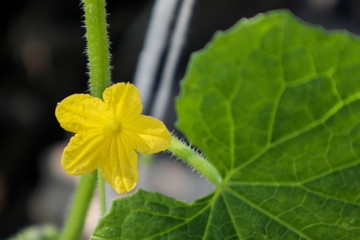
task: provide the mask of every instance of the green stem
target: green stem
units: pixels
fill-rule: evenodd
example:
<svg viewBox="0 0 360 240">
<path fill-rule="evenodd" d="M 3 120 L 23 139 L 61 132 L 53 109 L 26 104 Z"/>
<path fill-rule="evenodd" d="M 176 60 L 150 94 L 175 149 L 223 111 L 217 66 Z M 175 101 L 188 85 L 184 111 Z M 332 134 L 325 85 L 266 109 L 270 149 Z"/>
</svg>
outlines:
<svg viewBox="0 0 360 240">
<path fill-rule="evenodd" d="M 90 81 L 90 90 L 92 95 L 99 98 L 102 98 L 102 94 L 105 89 L 110 86 L 110 59 L 108 37 L 107 38 L 105 0 L 83 0 L 85 13 L 85 20 L 87 44 L 87 53 L 89 61 Z M 104 215 L 106 210 L 105 205 L 105 197 L 104 180 L 99 170 L 81 177 L 75 195 L 73 204 L 69 215 L 59 240 L 75 240 L 80 238 L 83 229 L 85 218 L 87 214 L 88 208 L 92 198 L 96 183 L 97 174 L 99 181 L 99 192 L 101 215 Z"/>
<path fill-rule="evenodd" d="M 101 98 L 103 92 L 106 88 L 110 86 L 110 60 L 109 47 L 106 24 L 105 0 L 83 0 L 84 4 L 87 45 L 87 52 L 89 61 L 90 79 L 90 91 L 93 96 Z"/>
<path fill-rule="evenodd" d="M 59 239 L 62 240 L 76 239 L 80 239 L 85 220 L 90 203 L 92 198 L 96 183 L 96 171 L 94 171 L 81 177 L 76 190 L 72 206 L 69 215 Z"/>
<path fill-rule="evenodd" d="M 174 154 L 178 156 L 188 163 L 206 177 L 216 186 L 221 183 L 222 179 L 219 173 L 215 167 L 209 162 L 199 154 L 193 150 L 187 145 L 183 142 L 178 139 L 174 136 L 172 136 L 172 138 L 170 146 L 168 150 L 172 152 Z"/>
<path fill-rule="evenodd" d="M 89 61 L 90 79 L 90 91 L 93 96 L 100 98 L 102 98 L 102 94 L 105 89 L 110 86 L 110 62 L 109 45 L 108 40 L 106 19 L 105 0 L 83 0 L 84 4 L 87 45 L 87 53 Z M 99 168 L 98 170 L 99 197 L 100 203 L 100 212 L 102 217 L 106 212 L 104 179 Z"/>
<path fill-rule="evenodd" d="M 104 179 L 101 172 L 100 167 L 98 170 L 98 189 L 99 193 L 100 211 L 100 215 L 101 217 L 105 215 L 106 211 L 106 206 L 105 189 L 105 184 Z"/>
</svg>

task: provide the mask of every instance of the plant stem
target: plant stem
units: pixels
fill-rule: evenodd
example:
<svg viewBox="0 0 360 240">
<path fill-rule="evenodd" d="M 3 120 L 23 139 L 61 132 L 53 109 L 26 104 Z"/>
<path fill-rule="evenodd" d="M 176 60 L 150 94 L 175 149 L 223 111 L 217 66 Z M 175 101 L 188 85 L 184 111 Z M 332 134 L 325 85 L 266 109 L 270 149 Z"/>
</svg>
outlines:
<svg viewBox="0 0 360 240">
<path fill-rule="evenodd" d="M 108 38 L 107 36 L 106 21 L 105 0 L 83 0 L 85 13 L 85 20 L 87 44 L 87 53 L 89 61 L 90 89 L 91 94 L 96 97 L 102 98 L 102 94 L 105 89 L 110 86 L 110 59 Z M 61 235 L 59 240 L 75 240 L 80 238 L 83 228 L 89 205 L 91 201 L 95 187 L 97 176 L 99 180 L 99 192 L 101 215 L 104 215 L 106 211 L 105 202 L 105 195 L 104 180 L 99 169 L 81 177 L 76 191 L 73 204 Z"/>
<path fill-rule="evenodd" d="M 83 0 L 84 4 L 87 45 L 87 53 L 89 62 L 90 80 L 90 91 L 93 96 L 100 98 L 102 98 L 102 94 L 105 89 L 110 86 L 110 63 L 109 44 L 108 39 L 106 19 L 105 0 Z M 99 199 L 100 201 L 100 215 L 103 216 L 106 212 L 104 179 L 99 168 L 98 170 Z"/>
<path fill-rule="evenodd" d="M 109 47 L 106 24 L 105 0 L 83 0 L 84 4 L 87 45 L 87 53 L 89 61 L 90 81 L 90 91 L 93 96 L 101 98 L 103 92 L 106 88 L 110 86 L 110 60 Z"/>
<path fill-rule="evenodd" d="M 216 168 L 202 156 L 193 150 L 187 145 L 183 142 L 178 139 L 174 136 L 172 136 L 172 138 L 170 146 L 168 150 L 172 152 L 174 154 L 178 156 L 188 163 L 197 170 L 208 179 L 216 186 L 221 183 L 222 179 Z"/>
<path fill-rule="evenodd" d="M 101 217 L 105 215 L 106 211 L 106 206 L 105 189 L 105 184 L 104 179 L 101 172 L 100 168 L 96 171 L 98 171 L 98 187 L 99 195 L 100 211 L 100 215 Z"/>
<path fill-rule="evenodd" d="M 93 194 L 95 188 L 97 176 L 96 175 L 96 171 L 94 171 L 81 177 L 76 190 L 72 206 L 69 215 L 59 239 L 61 240 L 78 239 L 80 238 L 87 213 Z"/>
</svg>

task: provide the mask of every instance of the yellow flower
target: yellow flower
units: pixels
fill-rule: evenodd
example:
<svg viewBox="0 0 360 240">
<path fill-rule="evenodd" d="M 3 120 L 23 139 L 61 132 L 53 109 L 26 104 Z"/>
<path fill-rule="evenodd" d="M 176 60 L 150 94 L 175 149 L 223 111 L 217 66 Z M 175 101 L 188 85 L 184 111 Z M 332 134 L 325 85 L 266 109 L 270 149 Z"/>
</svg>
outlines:
<svg viewBox="0 0 360 240">
<path fill-rule="evenodd" d="M 117 83 L 106 89 L 103 94 L 103 100 L 86 94 L 75 94 L 68 97 L 59 103 L 56 109 L 55 114 L 60 124 L 65 130 L 76 133 L 71 139 L 62 156 L 62 165 L 69 175 L 81 175 L 89 173 L 99 167 L 104 177 L 117 192 L 122 193 L 128 192 L 134 188 L 138 179 L 137 164 L 137 152 L 147 154 L 154 153 L 165 150 L 169 147 L 171 139 L 170 133 L 162 122 L 150 116 L 141 115 L 142 108 L 141 101 L 138 89 L 133 84 Z"/>
</svg>

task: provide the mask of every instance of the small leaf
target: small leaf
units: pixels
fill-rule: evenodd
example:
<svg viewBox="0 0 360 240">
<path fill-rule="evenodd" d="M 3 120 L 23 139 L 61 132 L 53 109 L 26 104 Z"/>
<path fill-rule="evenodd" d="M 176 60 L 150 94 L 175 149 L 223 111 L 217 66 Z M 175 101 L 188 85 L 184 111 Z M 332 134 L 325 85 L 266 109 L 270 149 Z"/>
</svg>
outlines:
<svg viewBox="0 0 360 240">
<path fill-rule="evenodd" d="M 176 104 L 179 117 L 178 126 L 193 144 L 200 148 L 210 162 L 220 171 L 223 181 L 213 193 L 190 204 L 185 203 L 157 194 L 140 191 L 132 196 L 115 201 L 110 213 L 101 220 L 93 235 L 93 239 L 320 239 L 360 239 L 360 40 L 345 32 L 326 32 L 321 28 L 302 23 L 285 10 L 256 15 L 253 19 L 243 19 L 228 31 L 218 33 L 205 49 L 193 55 L 185 79 L 182 83 L 182 93 Z"/>
<path fill-rule="evenodd" d="M 37 225 L 29 226 L 25 228 L 20 230 L 17 234 L 9 238 L 8 240 L 55 240 L 59 238 L 59 233 L 58 229 L 54 226 L 49 224 L 44 224 L 46 225 Z"/>
</svg>

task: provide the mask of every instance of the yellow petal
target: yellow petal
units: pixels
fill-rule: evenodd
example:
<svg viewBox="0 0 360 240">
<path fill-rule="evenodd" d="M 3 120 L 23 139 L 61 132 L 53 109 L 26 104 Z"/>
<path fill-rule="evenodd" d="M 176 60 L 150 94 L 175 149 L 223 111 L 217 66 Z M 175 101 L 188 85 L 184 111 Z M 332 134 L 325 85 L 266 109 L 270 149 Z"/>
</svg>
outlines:
<svg viewBox="0 0 360 240">
<path fill-rule="evenodd" d="M 114 84 L 105 90 L 103 94 L 103 98 L 106 105 L 108 109 L 112 111 L 118 119 L 123 119 L 132 118 L 140 114 L 141 114 L 142 108 L 140 96 L 138 89 L 132 84 L 128 83 L 128 84 L 122 82 Z"/>
<path fill-rule="evenodd" d="M 101 99 L 93 97 L 88 94 L 73 94 L 61 101 L 57 106 L 55 112 L 56 117 L 60 124 L 62 128 L 66 130 L 71 132 L 78 133 L 82 131 L 87 131 L 90 129 L 98 128 L 104 126 L 104 122 L 109 118 L 108 114 L 105 110 L 105 104 Z"/>
<path fill-rule="evenodd" d="M 130 144 L 134 147 L 137 152 L 147 154 L 154 153 L 165 150 L 169 147 L 171 140 L 171 134 L 163 123 L 159 120 L 155 118 L 148 116 L 140 115 L 136 118 L 129 122 L 124 123 L 123 128 L 123 133 L 128 140 Z"/>
<path fill-rule="evenodd" d="M 109 150 L 108 155 L 106 161 L 101 162 L 101 171 L 104 177 L 115 190 L 119 193 L 126 193 L 132 190 L 136 185 L 138 177 L 137 166 L 137 154 L 133 149 L 129 148 L 129 144 L 125 142 L 119 138 L 114 138 L 109 144 Z"/>
<path fill-rule="evenodd" d="M 91 172 L 99 167 L 99 163 L 103 157 L 103 150 L 104 140 L 97 132 L 91 132 L 86 135 L 81 134 L 77 134 L 73 137 L 71 139 L 68 145 L 64 150 L 62 157 L 62 165 L 68 174 L 73 175 L 83 175 Z"/>
</svg>

